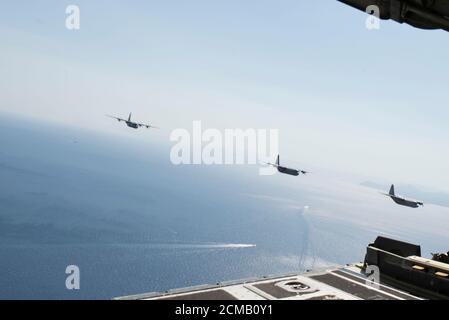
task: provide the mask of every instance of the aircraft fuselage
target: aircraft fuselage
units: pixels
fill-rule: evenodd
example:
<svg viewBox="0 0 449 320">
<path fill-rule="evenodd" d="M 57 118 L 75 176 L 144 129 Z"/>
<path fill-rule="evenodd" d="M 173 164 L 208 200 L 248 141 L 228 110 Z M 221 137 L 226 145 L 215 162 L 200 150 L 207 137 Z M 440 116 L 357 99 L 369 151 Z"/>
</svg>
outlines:
<svg viewBox="0 0 449 320">
<path fill-rule="evenodd" d="M 131 128 L 138 129 L 138 125 L 136 123 L 130 122 L 126 122 L 127 126 Z"/>
<path fill-rule="evenodd" d="M 417 208 L 421 205 L 418 202 L 412 201 L 397 197 L 391 196 L 390 197 L 395 203 L 400 205 L 409 207 L 413 208 Z"/>
<path fill-rule="evenodd" d="M 294 176 L 298 176 L 299 175 L 299 171 L 295 169 L 288 168 L 280 166 L 277 167 L 277 168 L 280 173 L 286 174 Z"/>
</svg>

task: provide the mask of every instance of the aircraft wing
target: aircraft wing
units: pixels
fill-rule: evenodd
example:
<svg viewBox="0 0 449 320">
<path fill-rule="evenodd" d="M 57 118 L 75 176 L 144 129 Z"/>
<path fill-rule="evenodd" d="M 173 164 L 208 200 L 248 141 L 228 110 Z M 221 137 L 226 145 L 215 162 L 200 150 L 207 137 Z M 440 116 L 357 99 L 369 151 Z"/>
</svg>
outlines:
<svg viewBox="0 0 449 320">
<path fill-rule="evenodd" d="M 382 192 L 378 192 L 383 195 L 391 198 L 392 197 L 399 199 L 401 199 L 399 197 L 391 195 L 387 193 Z"/>
<path fill-rule="evenodd" d="M 408 200 L 400 196 L 396 195 L 391 195 L 386 193 L 380 192 L 381 194 L 389 197 L 392 198 L 399 200 L 407 201 L 411 201 L 413 200 Z"/>
<path fill-rule="evenodd" d="M 118 120 L 119 122 L 122 121 L 126 122 L 127 120 L 117 117 L 109 115 L 105 115 L 108 117 Z"/>
<path fill-rule="evenodd" d="M 147 124 L 135 123 L 140 127 L 144 127 L 148 129 L 152 128 L 157 129 L 161 129 L 158 127 Z"/>
<path fill-rule="evenodd" d="M 277 168 L 278 166 L 278 165 L 270 163 L 262 163 L 263 165 L 267 165 L 272 166 Z"/>
<path fill-rule="evenodd" d="M 430 1 L 412 0 L 397 0 L 393 1 L 377 0 L 337 0 L 343 3 L 350 6 L 365 12 L 369 11 L 374 12 L 373 8 L 377 8 L 380 19 L 387 20 L 391 19 L 399 23 L 406 23 L 417 28 L 426 29 L 441 29 L 449 32 L 449 2 L 446 0 L 434 0 Z"/>
</svg>

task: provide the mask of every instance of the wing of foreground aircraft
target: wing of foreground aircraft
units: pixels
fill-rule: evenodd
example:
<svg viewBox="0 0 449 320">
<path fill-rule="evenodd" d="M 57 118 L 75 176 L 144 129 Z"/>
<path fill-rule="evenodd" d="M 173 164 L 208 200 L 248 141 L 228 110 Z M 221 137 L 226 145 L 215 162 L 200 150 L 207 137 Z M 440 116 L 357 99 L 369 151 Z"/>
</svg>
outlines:
<svg viewBox="0 0 449 320">
<path fill-rule="evenodd" d="M 147 124 L 135 123 L 140 127 L 144 127 L 148 129 L 152 128 L 157 129 L 161 129 L 158 127 Z"/>
<path fill-rule="evenodd" d="M 110 115 L 105 115 L 108 117 L 118 120 L 119 122 L 123 121 L 125 122 L 128 120 L 121 118 Z"/>
<path fill-rule="evenodd" d="M 449 32 L 449 1 L 445 0 L 337 0 L 343 3 L 365 12 L 372 14 L 373 12 L 367 8 L 374 5 L 379 8 L 380 19 L 387 20 L 391 19 L 399 23 L 405 23 L 417 28 L 424 29 L 441 29 Z"/>
</svg>

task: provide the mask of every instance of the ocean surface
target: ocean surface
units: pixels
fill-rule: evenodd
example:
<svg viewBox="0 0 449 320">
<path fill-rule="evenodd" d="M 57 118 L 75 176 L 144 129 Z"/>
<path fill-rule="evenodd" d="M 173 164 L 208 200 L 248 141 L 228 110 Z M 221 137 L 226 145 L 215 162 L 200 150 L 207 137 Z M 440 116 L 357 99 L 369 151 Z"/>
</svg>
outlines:
<svg viewBox="0 0 449 320">
<path fill-rule="evenodd" d="M 320 176 L 293 177 L 280 175 L 259 176 L 257 166 L 173 166 L 169 158 L 171 141 L 153 141 L 151 131 L 146 131 L 147 138 L 134 140 L 132 135 L 119 137 L 0 115 L 0 299 L 109 299 L 113 297 L 223 281 L 311 269 L 363 260 L 366 245 L 382 234 L 423 245 L 423 254 L 449 250 L 449 208 L 431 205 L 419 210 L 397 207 L 370 188 Z M 77 265 L 80 269 L 80 290 L 68 290 L 65 285 L 67 265 Z"/>
</svg>

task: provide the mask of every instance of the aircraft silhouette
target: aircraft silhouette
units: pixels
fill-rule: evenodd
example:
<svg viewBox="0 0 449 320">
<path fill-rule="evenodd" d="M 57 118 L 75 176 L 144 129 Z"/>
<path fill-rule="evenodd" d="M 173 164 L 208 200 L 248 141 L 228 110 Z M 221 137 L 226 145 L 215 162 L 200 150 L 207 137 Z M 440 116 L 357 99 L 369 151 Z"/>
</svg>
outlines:
<svg viewBox="0 0 449 320">
<path fill-rule="evenodd" d="M 396 196 L 395 193 L 395 189 L 394 185 L 392 185 L 388 194 L 382 193 L 382 194 L 387 196 L 391 198 L 395 203 L 400 205 L 409 207 L 413 208 L 417 208 L 421 206 L 424 206 L 424 203 L 422 202 L 410 200 Z"/>
<path fill-rule="evenodd" d="M 304 175 L 308 173 L 307 171 L 294 169 L 286 167 L 281 166 L 280 163 L 280 157 L 278 154 L 277 159 L 275 164 L 269 163 L 267 163 L 267 164 L 277 168 L 278 172 L 285 174 L 294 176 L 298 176 L 300 173 Z"/>
<path fill-rule="evenodd" d="M 145 124 L 134 122 L 131 120 L 132 113 L 130 113 L 128 119 L 128 120 L 113 116 L 109 115 L 105 115 L 107 116 L 114 119 L 118 120 L 118 122 L 125 122 L 128 127 L 135 129 L 137 129 L 141 127 L 146 127 L 147 129 L 154 128 L 158 129 L 160 128 L 147 124 Z"/>
</svg>

